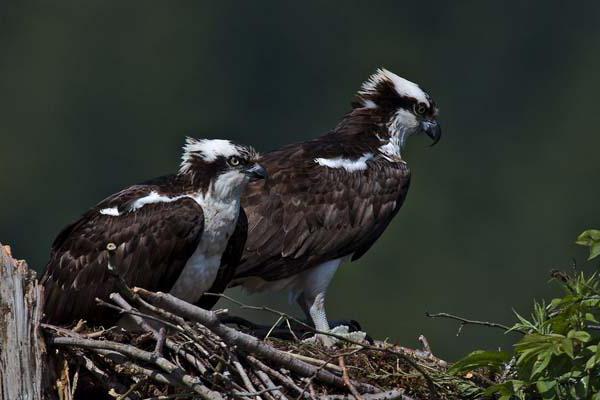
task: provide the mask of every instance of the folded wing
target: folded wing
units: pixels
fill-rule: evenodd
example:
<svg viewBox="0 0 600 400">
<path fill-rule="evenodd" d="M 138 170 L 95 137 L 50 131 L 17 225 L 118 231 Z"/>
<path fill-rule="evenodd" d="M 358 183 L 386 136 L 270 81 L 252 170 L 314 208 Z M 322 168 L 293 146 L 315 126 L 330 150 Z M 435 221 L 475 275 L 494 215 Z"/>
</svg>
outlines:
<svg viewBox="0 0 600 400">
<path fill-rule="evenodd" d="M 45 286 L 45 306 L 46 320 L 56 323 L 73 321 L 79 318 L 87 319 L 92 314 L 95 321 L 112 320 L 115 313 L 96 305 L 95 297 L 106 299 L 116 288 L 114 278 L 107 269 L 109 255 L 106 247 L 109 242 L 117 245 L 114 260 L 119 273 L 130 286 L 139 286 L 151 290 L 168 291 L 174 283 L 188 259 L 197 247 L 202 235 L 204 223 L 202 208 L 191 198 L 184 197 L 174 201 L 148 204 L 128 212 L 128 207 L 131 202 L 147 193 L 151 188 L 140 186 L 134 186 L 107 199 L 62 231 L 53 243 L 50 260 L 41 283 Z"/>
</svg>

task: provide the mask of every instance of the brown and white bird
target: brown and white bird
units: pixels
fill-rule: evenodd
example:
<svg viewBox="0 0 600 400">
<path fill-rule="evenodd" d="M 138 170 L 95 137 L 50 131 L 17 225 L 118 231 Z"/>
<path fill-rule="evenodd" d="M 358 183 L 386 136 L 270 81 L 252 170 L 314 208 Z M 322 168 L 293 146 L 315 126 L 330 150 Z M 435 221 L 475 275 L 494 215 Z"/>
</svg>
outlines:
<svg viewBox="0 0 600 400">
<path fill-rule="evenodd" d="M 240 207 L 240 197 L 250 180 L 264 178 L 267 172 L 258 162 L 259 156 L 253 148 L 233 143 L 227 140 L 200 140 L 188 138 L 184 148 L 181 165 L 178 173 L 131 186 L 105 199 L 63 230 L 53 242 L 49 264 L 41 282 L 45 288 L 45 320 L 55 323 L 67 323 L 81 318 L 99 323 L 116 319 L 115 313 L 96 305 L 95 298 L 105 299 L 116 290 L 115 279 L 107 269 L 109 260 L 108 243 L 116 245 L 112 259 L 114 266 L 129 285 L 168 292 L 186 301 L 195 302 L 214 284 L 228 241 L 236 228 Z M 241 253 L 234 248 L 226 253 L 226 263 L 237 264 Z M 244 233 L 236 233 L 236 238 L 243 237 Z"/>
<path fill-rule="evenodd" d="M 229 268 L 230 273 L 234 275 L 231 286 L 241 285 L 251 292 L 286 290 L 293 296 L 318 330 L 328 331 L 330 327 L 325 311 L 325 295 L 331 280 L 339 267 L 345 262 L 358 260 L 380 237 L 405 201 L 410 181 L 410 170 L 402 155 L 402 150 L 408 137 L 419 134 L 427 134 L 435 143 L 440 139 L 441 131 L 437 121 L 438 109 L 429 95 L 417 85 L 384 69 L 379 69 L 360 89 L 350 111 L 331 132 L 310 141 L 290 145 L 264 155 L 262 161 L 270 175 L 266 185 L 251 184 L 242 198 L 242 206 L 248 218 L 248 237 L 240 264 Z M 219 291 L 224 287 L 216 287 L 210 291 Z M 232 244 L 239 243 L 232 237 Z"/>
</svg>

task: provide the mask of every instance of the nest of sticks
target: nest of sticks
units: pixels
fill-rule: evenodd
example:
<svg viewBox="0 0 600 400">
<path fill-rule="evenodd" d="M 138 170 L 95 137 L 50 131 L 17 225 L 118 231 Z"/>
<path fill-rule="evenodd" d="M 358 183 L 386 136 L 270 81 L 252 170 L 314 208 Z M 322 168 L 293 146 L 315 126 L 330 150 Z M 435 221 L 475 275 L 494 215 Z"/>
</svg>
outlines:
<svg viewBox="0 0 600 400">
<path fill-rule="evenodd" d="M 110 295 L 110 302 L 98 300 L 101 305 L 114 309 L 115 313 L 127 314 L 137 327 L 134 332 L 115 327 L 88 327 L 83 320 L 70 329 L 42 324 L 48 352 L 48 397 L 64 399 L 158 399 L 197 398 L 215 400 L 233 398 L 275 400 L 298 399 L 400 399 L 407 400 L 464 398 L 465 388 L 486 386 L 475 376 L 455 378 L 446 374 L 447 363 L 432 355 L 424 339 L 424 350 L 412 350 L 385 342 L 358 343 L 333 334 L 340 341 L 332 348 L 300 340 L 288 341 L 272 339 L 261 340 L 221 322 L 220 315 L 227 314 L 228 310 L 207 311 L 164 293 L 157 293 L 138 288 L 130 289 L 121 281 L 119 292 Z M 294 319 L 284 313 L 261 307 L 265 311 L 275 313 L 279 322 Z"/>
<path fill-rule="evenodd" d="M 479 396 L 484 388 L 495 383 L 496 377 L 474 372 L 460 378 L 447 373 L 448 364 L 432 354 L 426 339 L 420 336 L 423 350 L 415 350 L 380 341 L 358 342 L 330 332 L 321 332 L 282 312 L 266 307 L 248 306 L 226 296 L 221 295 L 241 307 L 268 312 L 278 318 L 274 325 L 286 324 L 292 332 L 291 322 L 302 326 L 315 334 L 328 335 L 338 340 L 334 347 L 324 347 L 317 341 L 290 340 L 260 339 L 241 329 L 224 324 L 224 320 L 240 320 L 223 309 L 211 311 L 200 308 L 168 294 L 129 287 L 119 274 L 111 258 L 107 269 L 114 276 L 119 291 L 110 295 L 110 301 L 95 299 L 102 306 L 113 309 L 117 317 L 126 315 L 134 329 L 89 326 L 82 320 L 69 329 L 41 323 L 47 347 L 48 365 L 45 374 L 45 398 L 65 400 L 80 399 L 136 400 L 197 398 L 210 400 L 233 399 L 279 400 L 328 399 L 384 400 L 461 399 Z"/>
</svg>

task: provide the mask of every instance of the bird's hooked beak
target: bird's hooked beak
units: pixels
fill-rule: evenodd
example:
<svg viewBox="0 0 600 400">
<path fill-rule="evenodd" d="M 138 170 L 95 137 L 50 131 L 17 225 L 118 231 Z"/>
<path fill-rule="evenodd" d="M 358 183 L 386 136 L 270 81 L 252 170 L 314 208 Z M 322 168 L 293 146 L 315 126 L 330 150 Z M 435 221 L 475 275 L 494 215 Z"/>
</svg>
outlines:
<svg viewBox="0 0 600 400">
<path fill-rule="evenodd" d="M 440 140 L 441 136 L 441 128 L 439 124 L 436 120 L 423 120 L 421 123 L 421 130 L 430 137 L 433 141 L 432 146 L 436 144 Z"/>
<path fill-rule="evenodd" d="M 245 171 L 246 175 L 248 175 L 249 176 L 251 181 L 254 181 L 262 179 L 266 179 L 268 176 L 266 169 L 260 164 L 256 163 L 253 165 Z"/>
</svg>

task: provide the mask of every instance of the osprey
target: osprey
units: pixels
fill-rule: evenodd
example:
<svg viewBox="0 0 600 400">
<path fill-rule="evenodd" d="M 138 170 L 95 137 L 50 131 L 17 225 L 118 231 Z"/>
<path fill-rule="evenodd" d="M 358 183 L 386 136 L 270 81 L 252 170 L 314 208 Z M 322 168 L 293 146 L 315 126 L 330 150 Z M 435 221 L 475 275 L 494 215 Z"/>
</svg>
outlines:
<svg viewBox="0 0 600 400">
<path fill-rule="evenodd" d="M 248 236 L 241 262 L 235 271 L 231 286 L 241 285 L 251 292 L 279 290 L 288 290 L 320 332 L 330 330 L 325 311 L 325 299 L 326 291 L 336 271 L 344 262 L 357 260 L 377 241 L 401 207 L 406 197 L 410 181 L 410 170 L 401 153 L 408 136 L 425 133 L 436 143 L 440 138 L 441 130 L 437 121 L 438 109 L 430 96 L 417 85 L 384 69 L 379 69 L 360 89 L 350 111 L 332 131 L 318 138 L 306 142 L 290 145 L 266 154 L 262 160 L 270 175 L 266 186 L 251 184 L 242 199 L 242 206 L 248 218 Z"/>
<path fill-rule="evenodd" d="M 107 269 L 109 259 L 108 244 L 113 243 L 116 247 L 112 258 L 119 273 L 129 285 L 168 292 L 186 301 L 195 302 L 214 282 L 228 241 L 236 228 L 240 207 L 240 197 L 249 181 L 266 177 L 265 169 L 257 163 L 259 156 L 253 148 L 236 144 L 226 140 L 200 140 L 188 138 L 184 147 L 181 166 L 177 174 L 162 177 L 129 187 L 105 199 L 59 233 L 52 246 L 50 260 L 42 280 L 45 290 L 45 312 L 47 321 L 55 323 L 67 323 L 81 318 L 98 322 L 114 320 L 114 314 L 96 305 L 95 297 L 106 299 L 116 288 L 114 278 Z M 227 262 L 236 263 L 241 254 L 229 251 Z"/>
</svg>

